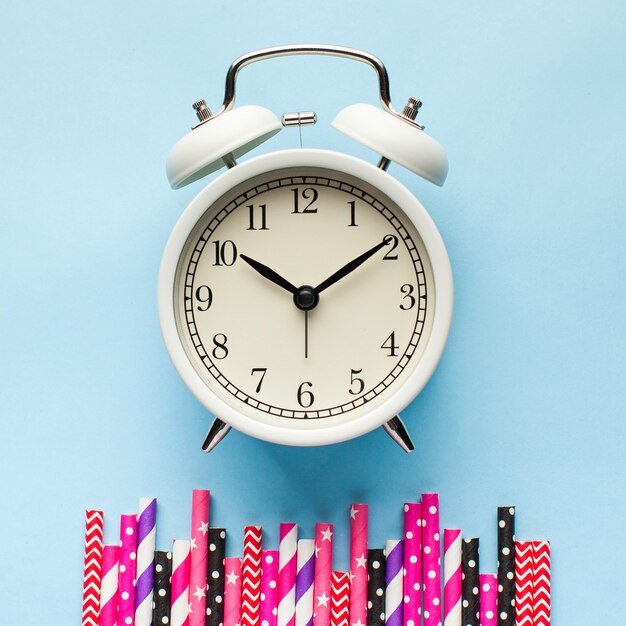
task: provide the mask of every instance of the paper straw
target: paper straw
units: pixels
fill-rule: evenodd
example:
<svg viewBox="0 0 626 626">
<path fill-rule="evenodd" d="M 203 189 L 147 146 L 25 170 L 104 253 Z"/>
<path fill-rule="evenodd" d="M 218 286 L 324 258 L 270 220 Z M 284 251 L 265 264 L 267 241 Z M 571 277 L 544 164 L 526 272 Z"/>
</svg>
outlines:
<svg viewBox="0 0 626 626">
<path fill-rule="evenodd" d="M 498 527 L 497 535 L 498 547 L 498 566 L 497 570 L 498 582 L 498 626 L 513 626 L 515 619 L 514 605 L 515 591 L 515 536 L 515 507 L 498 507 L 497 511 Z"/>
<path fill-rule="evenodd" d="M 551 554 L 550 543 L 547 541 L 535 541 L 533 544 L 533 569 L 534 573 L 533 594 L 533 626 L 549 626 L 551 618 Z"/>
<path fill-rule="evenodd" d="M 155 551 L 155 566 L 154 589 L 153 626 L 169 625 L 171 618 L 171 587 L 172 565 L 172 553 L 164 551 Z"/>
<path fill-rule="evenodd" d="M 331 599 L 330 626 L 349 626 L 350 620 L 350 578 L 348 573 L 333 571 L 331 575 Z"/>
<path fill-rule="evenodd" d="M 437 626 L 442 622 L 441 611 L 441 567 L 440 562 L 441 554 L 439 516 L 439 497 L 437 493 L 424 493 L 422 497 L 422 535 L 423 557 L 423 608 L 424 626 Z"/>
<path fill-rule="evenodd" d="M 118 626 L 133 626 L 135 622 L 135 594 L 136 572 L 137 528 L 137 516 L 133 514 L 122 514 L 120 520 L 120 546 L 118 592 Z"/>
<path fill-rule="evenodd" d="M 385 598 L 386 576 L 386 559 L 384 549 L 376 549 L 368 549 L 368 605 L 367 622 L 368 626 L 384 626 L 385 622 Z M 415 622 L 419 625 L 419 621 Z"/>
<path fill-rule="evenodd" d="M 243 562 L 242 571 L 242 597 L 241 626 L 259 626 L 260 608 L 261 551 L 262 541 L 262 529 L 258 526 L 246 526 L 244 532 Z"/>
<path fill-rule="evenodd" d="M 313 626 L 313 595 L 315 572 L 315 541 L 310 539 L 303 539 L 298 541 L 297 548 L 297 561 L 295 623 L 296 626 Z"/>
<path fill-rule="evenodd" d="M 120 549 L 118 545 L 105 545 L 103 549 L 102 564 L 102 572 L 100 621 L 98 626 L 116 626 L 117 622 L 118 586 L 119 555 Z"/>
<path fill-rule="evenodd" d="M 208 587 L 206 605 L 206 626 L 222 626 L 224 619 L 225 570 L 226 530 L 223 528 L 209 528 L 209 546 L 207 566 L 207 573 Z"/>
<path fill-rule="evenodd" d="M 139 510 L 137 526 L 137 576 L 135 592 L 135 626 L 152 626 L 152 610 L 154 575 L 154 560 L 156 529 L 156 498 L 139 498 Z"/>
<path fill-rule="evenodd" d="M 480 594 L 480 626 L 497 626 L 497 575 L 493 574 L 479 574 Z"/>
<path fill-rule="evenodd" d="M 295 626 L 295 604 L 296 600 L 295 592 L 297 561 L 297 535 L 298 531 L 296 523 L 281 523 L 279 535 L 279 551 L 280 555 L 279 564 L 278 595 L 278 626 Z"/>
<path fill-rule="evenodd" d="M 278 591 L 279 569 L 279 551 L 275 550 L 262 550 L 262 557 L 261 585 L 260 608 L 260 620 L 261 626 L 276 626 L 278 614 Z"/>
<path fill-rule="evenodd" d="M 98 510 L 87 510 L 85 516 L 84 576 L 83 581 L 83 626 L 98 626 L 100 611 L 100 604 L 103 546 L 103 512 Z"/>
<path fill-rule="evenodd" d="M 480 620 L 480 597 L 479 592 L 480 588 L 479 579 L 479 538 L 464 538 L 462 544 L 462 622 L 463 626 L 479 626 Z"/>
<path fill-rule="evenodd" d="M 206 616 L 207 563 L 208 553 L 209 513 L 210 494 L 208 490 L 192 490 L 191 528 L 190 577 L 190 599 L 189 626 L 205 626 Z"/>
<path fill-rule="evenodd" d="M 314 607 L 313 626 L 330 626 L 330 608 L 333 540 L 333 525 L 317 523 L 315 534 L 315 555 L 314 602 Z"/>
<path fill-rule="evenodd" d="M 241 592 L 242 578 L 242 558 L 226 557 L 224 561 L 225 565 L 224 615 L 224 626 L 239 626 L 241 623 L 241 602 L 242 596 Z"/>
<path fill-rule="evenodd" d="M 403 583 L 404 589 L 404 601 L 403 616 L 404 626 L 413 626 L 421 621 L 421 589 L 422 567 L 421 559 L 422 555 L 421 536 L 421 503 L 404 503 L 404 579 Z"/>
<path fill-rule="evenodd" d="M 189 595 L 190 573 L 190 541 L 186 540 L 179 540 L 175 539 L 173 542 L 173 550 L 171 588 L 171 626 L 188 626 L 189 622 Z"/>
<path fill-rule="evenodd" d="M 389 626 L 402 626 L 403 622 L 403 544 L 402 540 L 387 540 L 385 552 L 386 556 L 386 579 L 385 608 L 386 624 Z"/>
<path fill-rule="evenodd" d="M 534 566 L 533 551 L 533 541 L 515 541 L 515 587 L 516 591 L 515 600 L 516 626 L 534 626 L 533 617 Z"/>
<path fill-rule="evenodd" d="M 367 619 L 367 567 L 368 545 L 368 504 L 352 504 L 350 511 L 350 603 L 350 621 L 352 625 L 365 626 Z"/>
<path fill-rule="evenodd" d="M 461 601 L 462 595 L 462 552 L 461 529 L 444 529 L 444 626 L 462 626 L 462 620 Z"/>
</svg>

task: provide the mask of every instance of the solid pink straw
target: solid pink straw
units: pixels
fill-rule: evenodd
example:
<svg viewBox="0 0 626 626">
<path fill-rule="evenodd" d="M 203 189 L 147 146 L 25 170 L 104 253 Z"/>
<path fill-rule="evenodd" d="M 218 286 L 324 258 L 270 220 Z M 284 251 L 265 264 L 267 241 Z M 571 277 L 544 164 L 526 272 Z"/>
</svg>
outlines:
<svg viewBox="0 0 626 626">
<path fill-rule="evenodd" d="M 403 548 L 404 582 L 404 603 L 403 620 L 405 626 L 412 626 L 421 622 L 421 607 L 422 556 L 421 519 L 421 503 L 404 503 L 404 544 Z"/>
<path fill-rule="evenodd" d="M 118 625 L 123 626 L 133 626 L 135 622 L 135 591 L 137 536 L 137 518 L 135 514 L 127 515 L 123 514 L 120 520 L 120 546 L 118 592 Z"/>
<path fill-rule="evenodd" d="M 317 523 L 315 533 L 315 568 L 314 587 L 313 618 L 313 626 L 330 626 L 331 594 L 331 584 L 333 541 L 333 524 L 327 524 Z"/>
<path fill-rule="evenodd" d="M 207 569 L 208 549 L 209 511 L 210 494 L 208 490 L 192 490 L 191 532 L 190 575 L 190 592 L 189 599 L 190 605 L 189 626 L 205 626 L 206 612 Z"/>
<path fill-rule="evenodd" d="M 441 548 L 439 518 L 439 498 L 437 493 L 424 493 L 422 497 L 422 539 L 423 561 L 423 608 L 424 626 L 438 626 L 442 623 L 441 574 Z"/>
<path fill-rule="evenodd" d="M 224 559 L 225 567 L 224 609 L 224 626 L 239 626 L 241 622 L 241 605 L 242 559 L 238 557 L 228 557 Z"/>
<path fill-rule="evenodd" d="M 277 626 L 278 601 L 278 579 L 279 551 L 275 550 L 262 550 L 261 588 L 260 619 L 261 626 Z"/>
<path fill-rule="evenodd" d="M 368 548 L 368 504 L 352 504 L 350 511 L 350 565 L 349 570 L 351 583 L 350 588 L 350 624 L 367 624 L 367 594 L 368 572 L 367 566 Z"/>
<path fill-rule="evenodd" d="M 189 592 L 190 570 L 190 540 L 173 540 L 173 551 L 171 586 L 171 626 L 188 626 L 189 622 Z"/>
<path fill-rule="evenodd" d="M 480 596 L 480 626 L 497 626 L 497 596 L 498 590 L 497 575 L 493 574 L 479 574 Z"/>
</svg>

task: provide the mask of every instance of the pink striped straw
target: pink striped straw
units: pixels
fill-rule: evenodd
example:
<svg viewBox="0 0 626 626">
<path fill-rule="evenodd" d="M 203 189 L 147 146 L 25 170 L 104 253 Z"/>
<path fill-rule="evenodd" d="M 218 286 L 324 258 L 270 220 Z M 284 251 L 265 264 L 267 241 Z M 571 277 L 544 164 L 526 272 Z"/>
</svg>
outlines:
<svg viewBox="0 0 626 626">
<path fill-rule="evenodd" d="M 105 545 L 103 549 L 102 568 L 101 600 L 100 619 L 99 626 L 116 626 L 117 622 L 118 604 L 118 578 L 120 547 L 117 545 Z"/>
<path fill-rule="evenodd" d="M 189 626 L 205 626 L 206 614 L 207 569 L 208 549 L 209 512 L 210 494 L 208 490 L 192 490 L 191 528 L 190 577 L 190 601 Z"/>
<path fill-rule="evenodd" d="M 497 626 L 497 602 L 498 586 L 496 574 L 479 574 L 480 596 L 480 626 Z"/>
<path fill-rule="evenodd" d="M 442 623 L 441 580 L 441 550 L 439 516 L 439 498 L 437 493 L 424 493 L 422 497 L 422 514 L 423 586 L 423 608 L 424 626 L 438 626 Z"/>
<path fill-rule="evenodd" d="M 224 608 L 224 619 L 223 626 L 239 626 L 241 622 L 242 558 L 236 557 L 227 557 L 224 559 L 225 569 Z"/>
<path fill-rule="evenodd" d="M 462 612 L 461 607 L 462 585 L 462 566 L 461 529 L 444 529 L 444 626 L 462 626 Z"/>
<path fill-rule="evenodd" d="M 404 588 L 404 605 L 403 618 L 404 626 L 412 626 L 421 622 L 421 616 L 422 547 L 421 542 L 421 503 L 404 503 L 404 552 L 403 556 L 404 574 L 403 584 Z"/>
<path fill-rule="evenodd" d="M 352 504 L 350 511 L 350 565 L 349 570 L 351 583 L 350 588 L 350 624 L 358 626 L 365 626 L 367 622 L 367 587 L 368 577 L 367 568 L 368 546 L 368 504 Z"/>
<path fill-rule="evenodd" d="M 137 531 L 137 517 L 134 513 L 130 515 L 122 514 L 120 520 L 120 545 L 118 591 L 118 625 L 123 626 L 133 626 L 135 622 L 135 593 L 136 571 Z"/>
<path fill-rule="evenodd" d="M 315 534 L 315 564 L 314 587 L 313 626 L 330 626 L 332 557 L 333 551 L 333 524 L 327 524 L 317 523 Z"/>
<path fill-rule="evenodd" d="M 171 615 L 170 620 L 171 626 L 189 626 L 189 593 L 190 571 L 190 541 L 186 540 L 175 540 L 173 542 L 173 553 L 171 587 Z"/>
<path fill-rule="evenodd" d="M 279 551 L 275 550 L 262 550 L 262 556 L 260 618 L 261 626 L 277 626 L 278 602 L 279 570 Z"/>
<path fill-rule="evenodd" d="M 295 626 L 295 592 L 297 565 L 297 541 L 298 531 L 296 523 L 281 523 L 280 527 L 278 585 L 278 617 L 277 622 L 278 626 Z"/>
</svg>

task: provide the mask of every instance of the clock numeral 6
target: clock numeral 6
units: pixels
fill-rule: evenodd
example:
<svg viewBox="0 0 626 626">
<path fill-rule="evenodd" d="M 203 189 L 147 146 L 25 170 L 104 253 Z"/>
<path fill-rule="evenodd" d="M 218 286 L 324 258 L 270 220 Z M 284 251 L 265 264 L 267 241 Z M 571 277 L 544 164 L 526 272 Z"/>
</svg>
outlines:
<svg viewBox="0 0 626 626">
<path fill-rule="evenodd" d="M 237 249 L 235 243 L 231 240 L 227 240 L 223 242 L 217 240 L 213 242 L 215 257 L 213 266 L 231 266 L 235 263 L 237 256 Z"/>
<path fill-rule="evenodd" d="M 318 192 L 315 188 L 310 187 L 305 189 L 295 188 L 291 190 L 294 195 L 294 209 L 291 214 L 317 213 L 318 209 L 311 206 L 318 200 Z M 304 202 L 308 201 L 308 204 L 302 209 L 299 208 L 300 196 Z"/>
<path fill-rule="evenodd" d="M 212 351 L 212 354 L 215 359 L 221 360 L 227 357 L 229 352 L 226 346 L 227 340 L 227 336 L 222 333 L 217 333 L 213 338 L 214 347 Z"/>
<path fill-rule="evenodd" d="M 209 287 L 205 285 L 201 285 L 196 289 L 195 294 L 195 300 L 199 303 L 196 307 L 198 311 L 207 311 L 211 307 L 213 299 L 212 291 Z M 201 305 L 205 305 L 204 307 Z"/>
<path fill-rule="evenodd" d="M 352 395 L 358 395 L 362 393 L 365 387 L 364 380 L 359 377 L 354 375 L 362 373 L 363 369 L 351 369 L 351 387 L 348 392 Z"/>
<path fill-rule="evenodd" d="M 265 376 L 267 372 L 267 368 L 253 368 L 251 371 L 251 376 L 254 376 L 255 374 L 260 373 L 260 378 L 258 384 L 257 384 L 255 392 L 258 393 L 260 392 L 264 379 Z"/>
<path fill-rule="evenodd" d="M 385 236 L 385 241 L 392 240 L 392 245 L 391 249 L 387 252 L 383 258 L 383 260 L 398 260 L 398 254 L 392 254 L 397 247 L 399 242 L 397 235 L 390 234 Z"/>
<path fill-rule="evenodd" d="M 416 302 L 416 298 L 412 295 L 414 291 L 414 286 L 410 284 L 403 284 L 400 289 L 401 293 L 405 294 L 402 299 L 406 301 L 398 306 L 403 310 L 409 310 L 415 306 Z"/>
<path fill-rule="evenodd" d="M 312 392 L 304 388 L 305 386 L 312 387 L 312 383 L 305 381 L 299 386 L 297 394 L 297 400 L 299 404 L 302 408 L 308 408 L 312 406 L 314 402 L 314 396 Z"/>
<path fill-rule="evenodd" d="M 390 350 L 389 351 L 388 357 L 393 357 L 397 356 L 399 347 L 396 343 L 395 336 L 395 331 L 393 331 L 387 338 L 379 348 L 386 350 Z"/>
</svg>

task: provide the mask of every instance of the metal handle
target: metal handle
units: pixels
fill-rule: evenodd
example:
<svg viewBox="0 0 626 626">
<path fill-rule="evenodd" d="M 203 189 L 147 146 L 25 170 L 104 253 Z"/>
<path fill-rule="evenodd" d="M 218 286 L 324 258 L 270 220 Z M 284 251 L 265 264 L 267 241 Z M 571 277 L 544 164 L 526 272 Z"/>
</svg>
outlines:
<svg viewBox="0 0 626 626">
<path fill-rule="evenodd" d="M 247 65 L 271 58 L 296 55 L 318 55 L 333 56 L 352 59 L 368 64 L 376 71 L 379 83 L 379 95 L 383 109 L 396 116 L 407 119 L 393 109 L 389 91 L 389 79 L 387 71 L 381 60 L 377 57 L 364 51 L 347 47 L 315 44 L 277 46 L 262 49 L 245 54 L 234 61 L 227 72 L 225 88 L 225 95 L 222 107 L 216 116 L 233 108 L 235 98 L 235 90 L 236 78 L 240 70 Z"/>
</svg>

